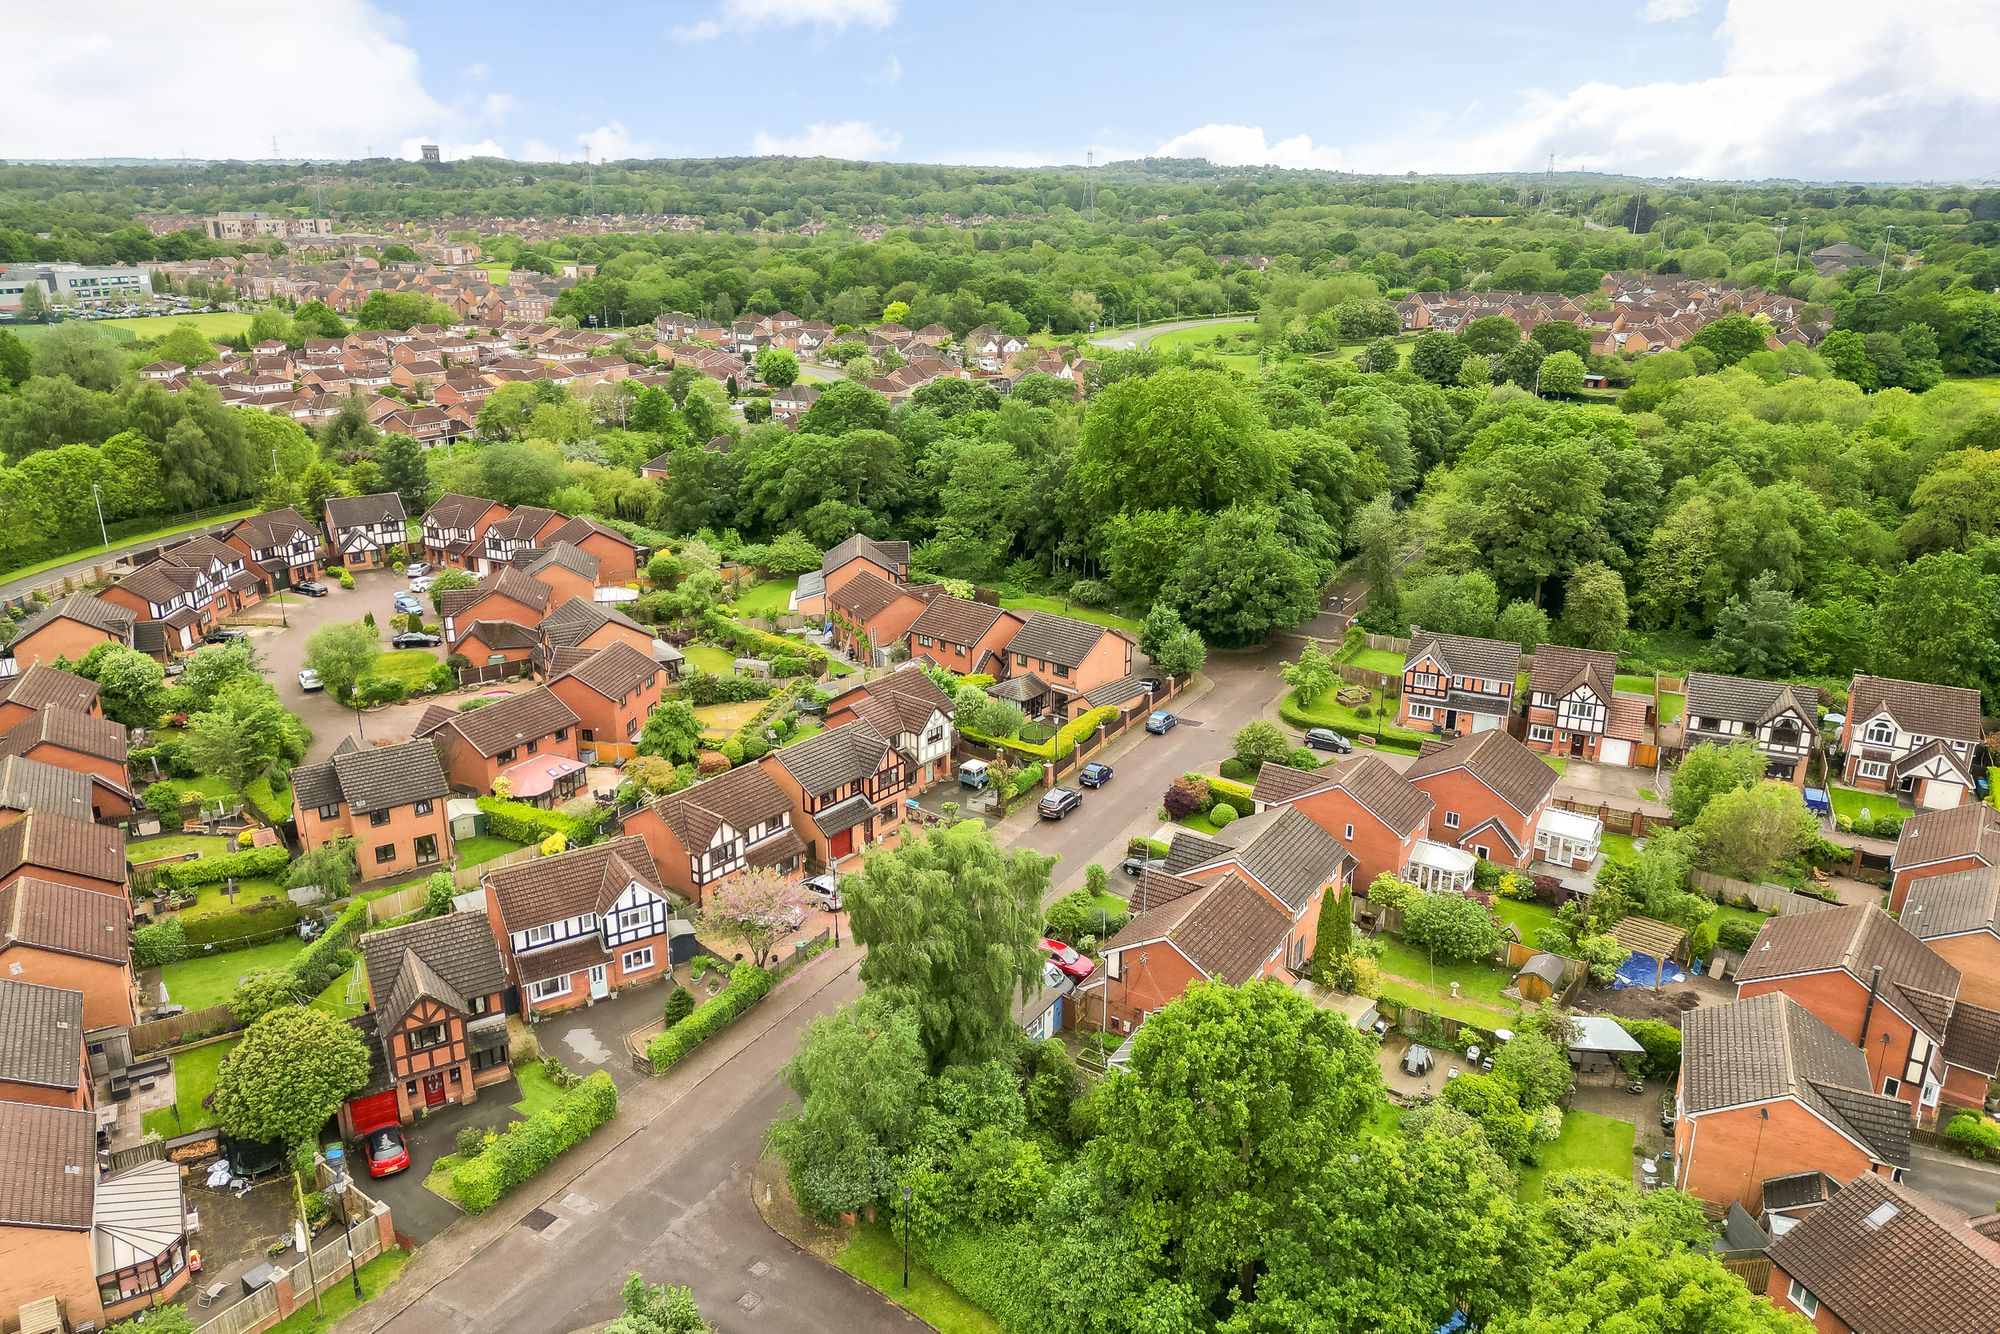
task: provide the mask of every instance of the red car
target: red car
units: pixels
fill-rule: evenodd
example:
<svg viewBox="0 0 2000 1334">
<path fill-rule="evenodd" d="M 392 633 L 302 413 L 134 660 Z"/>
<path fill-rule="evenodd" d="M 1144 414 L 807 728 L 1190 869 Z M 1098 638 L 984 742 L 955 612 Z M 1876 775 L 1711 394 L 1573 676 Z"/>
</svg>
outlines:
<svg viewBox="0 0 2000 1334">
<path fill-rule="evenodd" d="M 1072 980 L 1081 983 L 1093 975 L 1096 966 L 1094 962 L 1071 947 L 1057 940 L 1045 938 L 1039 941 L 1039 947 L 1048 955 L 1059 971 Z"/>
<path fill-rule="evenodd" d="M 371 1177 L 379 1178 L 405 1170 L 411 1165 L 405 1139 L 399 1127 L 391 1125 L 369 1131 L 366 1136 L 365 1158 Z"/>
</svg>

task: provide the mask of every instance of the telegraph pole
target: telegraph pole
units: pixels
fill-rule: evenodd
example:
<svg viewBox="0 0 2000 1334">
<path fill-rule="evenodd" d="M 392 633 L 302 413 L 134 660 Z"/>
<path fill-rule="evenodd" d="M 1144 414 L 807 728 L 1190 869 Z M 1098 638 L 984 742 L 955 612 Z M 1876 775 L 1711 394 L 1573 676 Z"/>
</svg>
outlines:
<svg viewBox="0 0 2000 1334">
<path fill-rule="evenodd" d="M 1883 249 L 1881 262 L 1878 266 L 1876 292 L 1880 293 L 1882 289 L 1884 271 L 1888 260 L 1890 234 L 1893 230 L 1893 225 L 1885 225 Z"/>
</svg>

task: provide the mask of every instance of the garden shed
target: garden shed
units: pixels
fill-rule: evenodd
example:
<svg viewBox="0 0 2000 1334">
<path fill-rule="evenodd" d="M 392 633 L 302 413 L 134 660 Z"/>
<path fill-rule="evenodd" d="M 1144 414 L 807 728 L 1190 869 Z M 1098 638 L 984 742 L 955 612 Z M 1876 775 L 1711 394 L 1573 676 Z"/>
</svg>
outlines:
<svg viewBox="0 0 2000 1334">
<path fill-rule="evenodd" d="M 1542 952 L 1533 955 L 1522 964 L 1515 976 L 1514 986 L 1523 1001 L 1538 1004 L 1553 997 L 1560 997 L 1566 991 L 1572 976 L 1572 966 L 1568 960 L 1554 953 Z"/>
</svg>

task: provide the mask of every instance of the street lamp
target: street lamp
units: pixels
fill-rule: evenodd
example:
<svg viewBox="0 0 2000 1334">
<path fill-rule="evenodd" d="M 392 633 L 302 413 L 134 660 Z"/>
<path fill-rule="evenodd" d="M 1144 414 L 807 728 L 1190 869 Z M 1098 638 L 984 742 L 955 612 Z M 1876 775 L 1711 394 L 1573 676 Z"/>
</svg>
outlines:
<svg viewBox="0 0 2000 1334">
<path fill-rule="evenodd" d="M 325 1156 L 329 1166 L 336 1174 L 330 1189 L 339 1194 L 343 1226 L 343 1240 L 350 1268 L 353 1293 L 357 1303 L 364 1299 L 358 1275 L 358 1266 L 352 1242 L 352 1224 L 350 1214 L 349 1188 L 350 1182 L 344 1149 L 339 1144 L 327 1147 Z"/>
<path fill-rule="evenodd" d="M 910 1212 L 913 1190 L 912 1186 L 906 1185 L 902 1187 L 903 1215 L 903 1289 L 907 1291 L 909 1284 L 909 1242 Z"/>
<path fill-rule="evenodd" d="M 104 546 L 108 550 L 109 545 L 108 532 L 105 522 L 102 508 L 100 487 L 98 483 L 92 482 L 93 494 L 100 523 L 100 531 Z"/>
<path fill-rule="evenodd" d="M 1893 225 L 1885 225 L 1882 259 L 1877 269 L 1877 277 L 1876 294 L 1882 292 L 1883 277 L 1888 258 L 1890 234 L 1893 230 Z"/>
</svg>

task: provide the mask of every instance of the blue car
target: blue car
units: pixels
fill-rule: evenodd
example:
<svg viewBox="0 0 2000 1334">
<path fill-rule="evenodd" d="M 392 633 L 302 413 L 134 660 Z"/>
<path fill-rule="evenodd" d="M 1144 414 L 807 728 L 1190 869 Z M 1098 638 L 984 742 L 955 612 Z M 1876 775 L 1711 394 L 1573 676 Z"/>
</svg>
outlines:
<svg viewBox="0 0 2000 1334">
<path fill-rule="evenodd" d="M 1146 729 L 1149 733 L 1158 734 L 1164 734 L 1178 724 L 1178 718 L 1176 714 L 1166 711 L 1155 711 L 1150 714 L 1146 723 Z"/>
<path fill-rule="evenodd" d="M 1079 776 L 1079 781 L 1082 786 L 1093 788 L 1100 788 L 1113 777 L 1113 769 L 1110 765 L 1098 762 L 1090 762 L 1083 766 Z"/>
<path fill-rule="evenodd" d="M 421 614 L 424 610 L 422 602 L 416 597 L 406 593 L 398 593 L 394 599 L 394 610 L 400 614 Z"/>
</svg>

